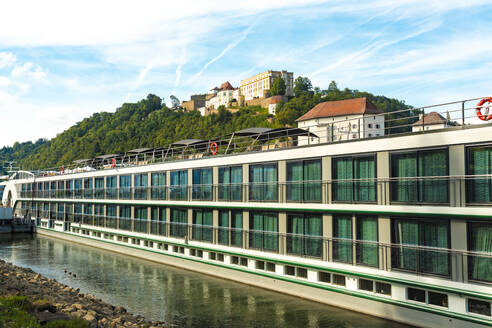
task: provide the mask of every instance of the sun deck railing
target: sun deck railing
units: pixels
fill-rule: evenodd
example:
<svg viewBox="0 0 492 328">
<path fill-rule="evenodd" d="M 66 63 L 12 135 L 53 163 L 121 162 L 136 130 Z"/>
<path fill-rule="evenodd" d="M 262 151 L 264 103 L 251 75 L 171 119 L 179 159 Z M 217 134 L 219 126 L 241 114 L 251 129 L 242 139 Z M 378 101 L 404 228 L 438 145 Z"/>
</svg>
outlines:
<svg viewBox="0 0 492 328">
<path fill-rule="evenodd" d="M 415 108 L 401 110 L 349 119 L 334 119 L 315 125 L 302 126 L 303 131 L 296 128 L 287 128 L 280 133 L 268 132 L 245 136 L 235 134 L 214 138 L 198 143 L 185 146 L 170 145 L 146 151 L 137 155 L 129 154 L 99 158 L 71 163 L 41 170 L 32 170 L 36 176 L 49 176 L 85 172 L 96 170 L 129 167 L 175 161 L 199 159 L 210 157 L 244 153 L 249 152 L 257 152 L 311 145 L 335 143 L 365 139 L 415 133 L 427 133 L 436 129 L 443 129 L 447 128 L 460 129 L 474 125 L 484 125 L 489 123 L 477 118 L 476 112 L 477 108 L 476 102 L 483 98 L 475 98 L 465 100 Z M 437 112 L 441 117 L 441 123 L 436 123 L 435 118 L 425 116 L 432 112 Z M 489 104 L 478 107 L 488 117 L 490 108 Z M 217 152 L 214 151 L 213 142 L 217 147 Z"/>
</svg>

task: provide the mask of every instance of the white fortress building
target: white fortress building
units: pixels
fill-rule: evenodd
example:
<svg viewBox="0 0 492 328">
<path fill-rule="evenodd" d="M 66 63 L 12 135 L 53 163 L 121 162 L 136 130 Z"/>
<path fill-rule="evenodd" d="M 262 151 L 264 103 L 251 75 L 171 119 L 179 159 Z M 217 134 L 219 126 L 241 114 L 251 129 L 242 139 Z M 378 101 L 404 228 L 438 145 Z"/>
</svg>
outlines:
<svg viewBox="0 0 492 328">
<path fill-rule="evenodd" d="M 270 89 L 274 79 L 280 77 L 284 79 L 286 87 L 285 96 L 293 96 L 293 88 L 294 80 L 292 72 L 288 72 L 284 70 L 280 71 L 276 71 L 268 70 L 268 71 L 261 73 L 241 81 L 241 87 L 240 85 L 241 94 L 246 101 L 256 98 L 260 98 L 265 97 L 265 95 Z"/>
<path fill-rule="evenodd" d="M 296 120 L 298 123 L 298 127 L 310 131 L 318 137 L 299 137 L 299 145 L 305 145 L 315 143 L 334 142 L 355 139 L 367 138 L 383 136 L 385 131 L 384 118 L 384 113 L 368 100 L 365 97 L 353 99 L 336 101 L 329 101 L 321 103 Z"/>
</svg>

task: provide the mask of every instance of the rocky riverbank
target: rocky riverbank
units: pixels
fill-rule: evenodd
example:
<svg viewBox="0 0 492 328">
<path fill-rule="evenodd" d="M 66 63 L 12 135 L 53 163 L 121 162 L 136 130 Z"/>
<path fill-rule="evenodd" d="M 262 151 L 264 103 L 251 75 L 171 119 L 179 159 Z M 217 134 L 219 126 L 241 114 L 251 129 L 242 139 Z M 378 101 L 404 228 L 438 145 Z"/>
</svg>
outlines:
<svg viewBox="0 0 492 328">
<path fill-rule="evenodd" d="M 129 314 L 125 308 L 108 304 L 97 298 L 91 295 L 80 293 L 79 289 L 75 289 L 66 285 L 60 283 L 55 280 L 49 279 L 27 268 L 22 268 L 7 262 L 0 260 L 0 295 L 5 296 L 12 295 L 27 296 L 32 302 L 34 314 L 38 321 L 42 324 L 54 320 L 61 320 L 73 318 L 80 318 L 86 321 L 90 327 L 165 327 L 164 322 L 153 322 L 147 321 L 143 316 Z"/>
</svg>

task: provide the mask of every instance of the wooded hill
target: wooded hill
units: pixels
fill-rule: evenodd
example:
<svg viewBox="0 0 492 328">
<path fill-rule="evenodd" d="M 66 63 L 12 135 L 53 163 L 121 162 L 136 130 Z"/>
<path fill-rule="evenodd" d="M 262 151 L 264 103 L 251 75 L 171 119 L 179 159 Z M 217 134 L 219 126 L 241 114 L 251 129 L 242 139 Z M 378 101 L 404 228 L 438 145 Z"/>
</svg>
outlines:
<svg viewBox="0 0 492 328">
<path fill-rule="evenodd" d="M 355 90 L 347 89 L 339 90 L 333 81 L 325 91 L 318 88 L 312 89 L 309 80 L 305 78 L 296 79 L 295 96 L 290 98 L 286 103 L 278 105 L 276 116 L 269 115 L 267 110 L 256 106 L 242 107 L 234 114 L 220 107 L 218 113 L 202 117 L 198 111 L 186 112 L 181 109 L 172 109 L 167 107 L 158 96 L 150 94 L 145 98 L 136 103 L 125 103 L 113 113 L 104 112 L 96 113 L 71 127 L 50 140 L 41 139 L 35 142 L 16 143 L 13 147 L 0 148 L 0 161 L 16 160 L 21 168 L 26 170 L 60 166 L 81 158 L 91 158 L 102 154 L 121 153 L 135 148 L 164 146 L 175 141 L 189 138 L 204 139 L 225 135 L 244 128 L 255 127 L 271 127 L 296 126 L 295 120 L 320 102 L 365 97 L 383 111 L 389 112 L 412 108 L 402 101 Z M 410 116 L 410 112 L 395 115 L 395 118 Z M 399 125 L 395 120 L 392 125 Z"/>
</svg>

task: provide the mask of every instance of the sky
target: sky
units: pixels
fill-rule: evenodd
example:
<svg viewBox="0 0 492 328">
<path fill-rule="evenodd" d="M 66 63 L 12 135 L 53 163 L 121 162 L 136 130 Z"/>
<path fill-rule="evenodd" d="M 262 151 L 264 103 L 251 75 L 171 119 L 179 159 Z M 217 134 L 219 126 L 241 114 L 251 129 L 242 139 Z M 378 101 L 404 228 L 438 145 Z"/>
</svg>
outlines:
<svg viewBox="0 0 492 328">
<path fill-rule="evenodd" d="M 204 93 L 226 81 L 237 87 L 242 79 L 267 70 L 287 70 L 311 79 L 313 85 L 325 90 L 333 79 L 340 88 L 356 89 L 403 100 L 414 107 L 492 95 L 492 1 L 472 0 L 464 1 L 400 0 L 350 1 L 293 0 L 179 1 L 54 1 L 4 1 L 0 7 L 0 146 L 42 138 L 52 138 L 84 118 L 101 111 L 114 112 L 123 102 L 136 102 L 151 93 L 160 96 L 169 106 L 171 94 L 186 101 L 191 94 Z"/>
</svg>

